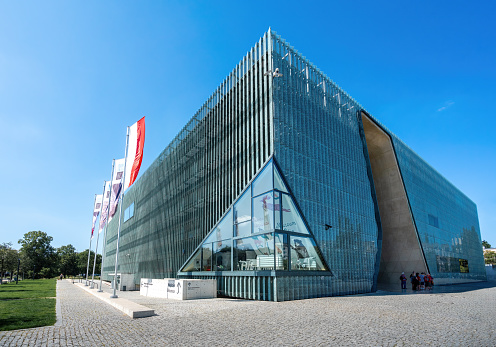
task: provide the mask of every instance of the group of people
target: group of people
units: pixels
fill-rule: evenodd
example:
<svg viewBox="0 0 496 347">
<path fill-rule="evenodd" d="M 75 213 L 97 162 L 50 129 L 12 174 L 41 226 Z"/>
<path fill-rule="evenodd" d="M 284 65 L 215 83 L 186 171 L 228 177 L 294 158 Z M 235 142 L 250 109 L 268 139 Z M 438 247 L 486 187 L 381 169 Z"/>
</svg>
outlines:
<svg viewBox="0 0 496 347">
<path fill-rule="evenodd" d="M 420 274 L 413 271 L 410 275 L 410 281 L 412 286 L 412 290 L 424 290 L 426 289 L 431 290 L 434 283 L 433 278 L 430 274 L 422 272 Z M 401 283 L 401 288 L 406 290 L 406 286 L 407 278 L 403 271 L 400 277 Z"/>
</svg>

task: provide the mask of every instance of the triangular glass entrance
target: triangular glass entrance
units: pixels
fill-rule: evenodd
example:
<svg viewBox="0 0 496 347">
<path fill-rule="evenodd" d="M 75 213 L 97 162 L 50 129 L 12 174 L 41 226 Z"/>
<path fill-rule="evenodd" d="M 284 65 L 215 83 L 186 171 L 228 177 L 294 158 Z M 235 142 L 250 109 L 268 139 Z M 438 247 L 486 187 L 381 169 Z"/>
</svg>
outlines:
<svg viewBox="0 0 496 347">
<path fill-rule="evenodd" d="M 273 159 L 271 159 L 228 210 L 181 269 L 178 273 L 193 272 L 234 271 L 264 271 L 278 270 L 299 272 L 304 271 L 328 271 L 327 267 L 313 237 L 302 217 L 293 197 L 289 191 Z"/>
</svg>

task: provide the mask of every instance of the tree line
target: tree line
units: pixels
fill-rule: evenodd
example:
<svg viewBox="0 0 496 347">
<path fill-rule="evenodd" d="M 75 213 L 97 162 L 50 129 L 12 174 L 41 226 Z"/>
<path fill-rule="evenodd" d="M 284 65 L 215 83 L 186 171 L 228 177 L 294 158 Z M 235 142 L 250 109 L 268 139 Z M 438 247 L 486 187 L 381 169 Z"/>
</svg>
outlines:
<svg viewBox="0 0 496 347">
<path fill-rule="evenodd" d="M 19 250 L 12 249 L 12 242 L 0 244 L 0 278 L 3 279 L 6 277 L 12 280 L 19 268 L 20 278 L 50 278 L 55 277 L 61 274 L 68 276 L 86 275 L 89 249 L 78 253 L 72 244 L 55 248 L 51 244 L 53 238 L 46 233 L 41 231 L 31 231 L 24 234 L 24 237 L 17 242 L 22 246 Z M 496 252 L 484 252 L 485 264 L 491 264 L 496 265 Z M 97 254 L 95 271 L 96 275 L 101 273 L 101 255 Z M 90 256 L 90 275 L 92 272 L 95 252 L 91 251 Z M 491 248 L 490 244 L 485 240 L 481 243 L 486 248 Z"/>
<path fill-rule="evenodd" d="M 17 273 L 19 266 L 19 278 L 50 278 L 55 277 L 61 274 L 65 276 L 76 276 L 81 274 L 86 275 L 88 256 L 88 249 L 78 253 L 72 244 L 56 248 L 51 245 L 53 238 L 46 233 L 41 231 L 31 231 L 24 234 L 24 237 L 17 242 L 21 245 L 19 250 L 12 249 L 12 242 L 0 244 L 0 275 L 2 279 L 6 277 L 12 280 Z M 101 274 L 101 255 L 97 253 L 95 273 Z M 90 275 L 92 272 L 95 252 L 91 251 L 90 256 Z"/>
<path fill-rule="evenodd" d="M 485 264 L 492 265 L 496 265 L 496 252 L 492 251 L 488 251 L 486 250 L 484 253 Z M 483 239 L 482 244 L 486 249 L 491 249 L 492 248 L 490 244 L 485 240 L 484 241 Z"/>
</svg>

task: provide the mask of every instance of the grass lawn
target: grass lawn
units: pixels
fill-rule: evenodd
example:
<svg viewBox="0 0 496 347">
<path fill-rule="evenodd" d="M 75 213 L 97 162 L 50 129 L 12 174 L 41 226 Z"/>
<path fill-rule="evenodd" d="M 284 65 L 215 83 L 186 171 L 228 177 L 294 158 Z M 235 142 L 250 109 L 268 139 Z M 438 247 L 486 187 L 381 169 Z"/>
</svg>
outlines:
<svg viewBox="0 0 496 347">
<path fill-rule="evenodd" d="M 3 331 L 53 325 L 56 321 L 56 314 L 55 310 L 56 298 L 56 279 L 44 279 L 42 280 L 28 280 L 20 281 L 16 286 L 15 282 L 1 285 L 0 288 L 0 331 Z"/>
</svg>

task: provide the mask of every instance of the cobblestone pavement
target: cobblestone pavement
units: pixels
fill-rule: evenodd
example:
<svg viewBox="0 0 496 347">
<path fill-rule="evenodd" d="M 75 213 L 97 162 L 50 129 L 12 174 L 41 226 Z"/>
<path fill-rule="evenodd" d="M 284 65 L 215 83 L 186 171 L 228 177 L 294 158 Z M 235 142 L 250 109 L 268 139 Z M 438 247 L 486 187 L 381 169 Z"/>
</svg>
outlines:
<svg viewBox="0 0 496 347">
<path fill-rule="evenodd" d="M 282 303 L 229 299 L 222 298 L 206 300 L 178 301 L 141 297 L 138 292 L 123 292 L 118 295 L 156 310 L 157 315 L 148 318 L 132 319 L 67 281 L 57 281 L 57 289 L 61 318 L 55 326 L 0 332 L 0 346 L 150 346 L 179 345 L 202 346 L 208 345 L 241 346 L 255 345 L 264 346 L 349 346 L 404 346 L 408 345 L 449 346 L 496 346 L 496 284 L 467 285 L 450 289 L 415 294 L 410 291 L 405 293 L 384 291 L 371 294 L 302 300 Z"/>
</svg>

